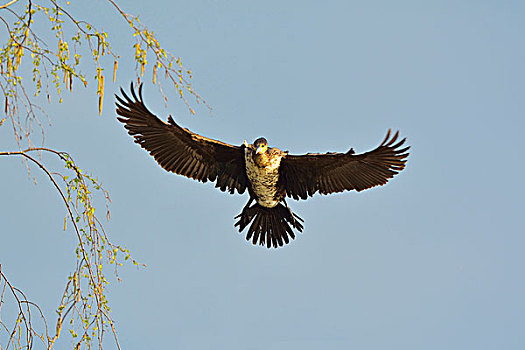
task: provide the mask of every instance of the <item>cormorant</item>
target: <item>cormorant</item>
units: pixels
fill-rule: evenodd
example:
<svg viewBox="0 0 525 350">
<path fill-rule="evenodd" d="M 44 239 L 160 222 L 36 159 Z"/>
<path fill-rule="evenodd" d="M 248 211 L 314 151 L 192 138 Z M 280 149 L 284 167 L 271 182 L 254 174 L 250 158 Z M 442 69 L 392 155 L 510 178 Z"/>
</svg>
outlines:
<svg viewBox="0 0 525 350">
<path fill-rule="evenodd" d="M 303 155 L 290 155 L 285 151 L 269 147 L 266 138 L 258 138 L 252 145 L 245 142 L 239 147 L 201 136 L 177 125 L 170 115 L 167 124 L 159 119 L 147 109 L 143 101 L 141 84 L 137 96 L 131 83 L 131 99 L 121 88 L 122 98 L 116 95 L 118 120 L 123 123 L 128 132 L 140 146 L 147 150 L 164 169 L 202 182 L 213 181 L 221 191 L 227 191 L 232 194 L 236 191 L 241 194 L 248 190 L 250 198 L 240 214 L 234 218 L 239 219 L 235 224 L 241 232 L 249 225 L 246 239 L 258 244 L 276 248 L 288 243 L 290 238 L 295 239 L 294 229 L 302 233 L 302 219 L 291 211 L 285 200 L 286 196 L 296 199 L 306 199 L 316 193 L 325 194 L 354 190 L 359 191 L 386 184 L 389 179 L 405 168 L 408 147 L 400 148 L 405 143 L 405 139 L 398 141 L 398 131 L 392 137 L 389 129 L 383 142 L 374 150 L 356 155 L 353 149 L 345 153 L 310 153 Z"/>
</svg>

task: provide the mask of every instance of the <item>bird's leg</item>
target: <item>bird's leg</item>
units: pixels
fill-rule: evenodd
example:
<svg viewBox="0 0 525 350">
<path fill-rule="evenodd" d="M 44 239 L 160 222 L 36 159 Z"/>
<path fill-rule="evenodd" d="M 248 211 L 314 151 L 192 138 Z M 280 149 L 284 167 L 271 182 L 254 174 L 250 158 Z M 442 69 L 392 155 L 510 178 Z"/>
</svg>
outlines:
<svg viewBox="0 0 525 350">
<path fill-rule="evenodd" d="M 290 215 L 291 220 L 294 227 L 296 226 L 296 220 L 294 214 L 291 209 L 288 205 L 285 198 L 282 199 L 282 200 Z"/>
<path fill-rule="evenodd" d="M 252 197 L 251 196 L 248 202 L 243 209 L 241 213 L 234 218 L 235 219 L 239 218 L 239 219 L 234 225 L 235 227 L 239 226 L 239 232 L 241 232 L 251 221 L 253 217 L 253 212 L 250 216 L 250 205 L 252 202 L 254 198 Z"/>
<path fill-rule="evenodd" d="M 303 225 L 300 223 L 305 221 L 300 217 L 292 212 L 291 208 L 290 208 L 286 202 L 285 198 L 282 199 L 282 200 L 285 206 L 288 211 L 290 219 L 288 220 L 292 225 L 295 228 L 302 233 Z"/>
<path fill-rule="evenodd" d="M 250 196 L 250 198 L 248 202 L 244 207 L 241 213 L 234 218 L 238 218 L 241 217 L 245 215 L 248 209 L 252 202 L 253 202 L 254 198 Z"/>
<path fill-rule="evenodd" d="M 250 196 L 250 198 L 248 202 L 245 206 L 242 211 L 243 214 L 247 211 L 254 199 L 254 198 Z"/>
</svg>

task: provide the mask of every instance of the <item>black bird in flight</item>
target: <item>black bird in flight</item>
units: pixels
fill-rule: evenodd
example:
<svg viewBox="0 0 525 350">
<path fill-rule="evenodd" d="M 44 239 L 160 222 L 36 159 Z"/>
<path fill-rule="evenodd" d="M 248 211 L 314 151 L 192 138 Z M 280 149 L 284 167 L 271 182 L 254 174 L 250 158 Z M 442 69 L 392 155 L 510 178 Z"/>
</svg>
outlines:
<svg viewBox="0 0 525 350">
<path fill-rule="evenodd" d="M 253 145 L 245 142 L 240 146 L 232 145 L 196 134 L 176 124 L 170 115 L 167 123 L 160 120 L 145 107 L 142 96 L 142 84 L 137 96 L 131 83 L 131 98 L 121 89 L 122 97 L 116 96 L 118 120 L 123 123 L 128 132 L 140 146 L 147 150 L 164 169 L 202 182 L 213 181 L 221 191 L 227 191 L 232 194 L 236 191 L 241 194 L 248 190 L 250 198 L 240 214 L 234 218 L 239 219 L 235 224 L 241 232 L 250 224 L 246 239 L 269 248 L 282 246 L 296 237 L 293 228 L 302 233 L 302 219 L 291 211 L 286 202 L 286 195 L 296 200 L 308 198 L 316 193 L 327 194 L 353 190 L 360 191 L 384 184 L 405 167 L 409 147 L 400 148 L 405 143 L 405 139 L 398 141 L 398 131 L 392 137 L 389 129 L 383 142 L 374 150 L 361 154 L 356 154 L 352 148 L 347 153 L 310 153 L 303 155 L 290 155 L 285 151 L 269 147 L 266 139 L 262 138 L 256 139 Z"/>
</svg>

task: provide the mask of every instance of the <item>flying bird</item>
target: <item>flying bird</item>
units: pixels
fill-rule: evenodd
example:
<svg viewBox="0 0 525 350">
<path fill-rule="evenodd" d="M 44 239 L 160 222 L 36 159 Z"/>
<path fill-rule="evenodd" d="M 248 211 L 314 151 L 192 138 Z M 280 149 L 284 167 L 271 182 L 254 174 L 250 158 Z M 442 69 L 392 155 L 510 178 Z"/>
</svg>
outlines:
<svg viewBox="0 0 525 350">
<path fill-rule="evenodd" d="M 395 175 L 404 169 L 410 147 L 403 147 L 406 139 L 398 140 L 399 131 L 392 135 L 389 129 L 383 142 L 374 150 L 356 155 L 352 147 L 347 153 L 310 153 L 302 155 L 291 155 L 277 148 L 269 147 L 266 138 L 258 138 L 252 145 L 245 142 L 239 146 L 232 145 L 196 134 L 178 125 L 170 115 L 167 122 L 162 121 L 148 110 L 142 98 L 142 84 L 139 88 L 138 97 L 131 83 L 131 98 L 121 89 L 122 98 L 117 95 L 116 113 L 121 117 L 117 117 L 137 143 L 151 154 L 161 167 L 168 171 L 203 182 L 215 182 L 215 187 L 224 192 L 243 194 L 247 190 L 250 198 L 240 214 L 234 218 L 239 220 L 233 225 L 241 232 L 249 226 L 246 237 L 251 243 L 275 248 L 288 244 L 295 236 L 294 229 L 302 233 L 304 220 L 290 210 L 285 197 L 304 200 L 318 192 L 323 195 L 351 190 L 360 191 L 385 184 Z"/>
</svg>

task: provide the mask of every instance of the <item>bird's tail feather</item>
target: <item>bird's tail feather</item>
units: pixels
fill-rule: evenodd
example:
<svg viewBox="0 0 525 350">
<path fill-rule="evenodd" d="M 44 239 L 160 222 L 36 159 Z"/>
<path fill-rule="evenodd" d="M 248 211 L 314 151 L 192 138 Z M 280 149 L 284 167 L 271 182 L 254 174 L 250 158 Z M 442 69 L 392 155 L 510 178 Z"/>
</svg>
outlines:
<svg viewBox="0 0 525 350">
<path fill-rule="evenodd" d="M 294 239 L 295 235 L 292 227 L 302 233 L 303 227 L 302 222 L 304 222 L 302 218 L 295 214 L 287 207 L 280 203 L 275 207 L 271 208 L 263 207 L 256 203 L 250 207 L 243 210 L 243 212 L 235 217 L 240 219 L 234 224 L 239 227 L 239 233 L 252 222 L 248 230 L 246 238 L 248 241 L 251 240 L 253 244 L 266 245 L 268 248 L 282 246 L 289 243 L 289 238 Z"/>
</svg>

